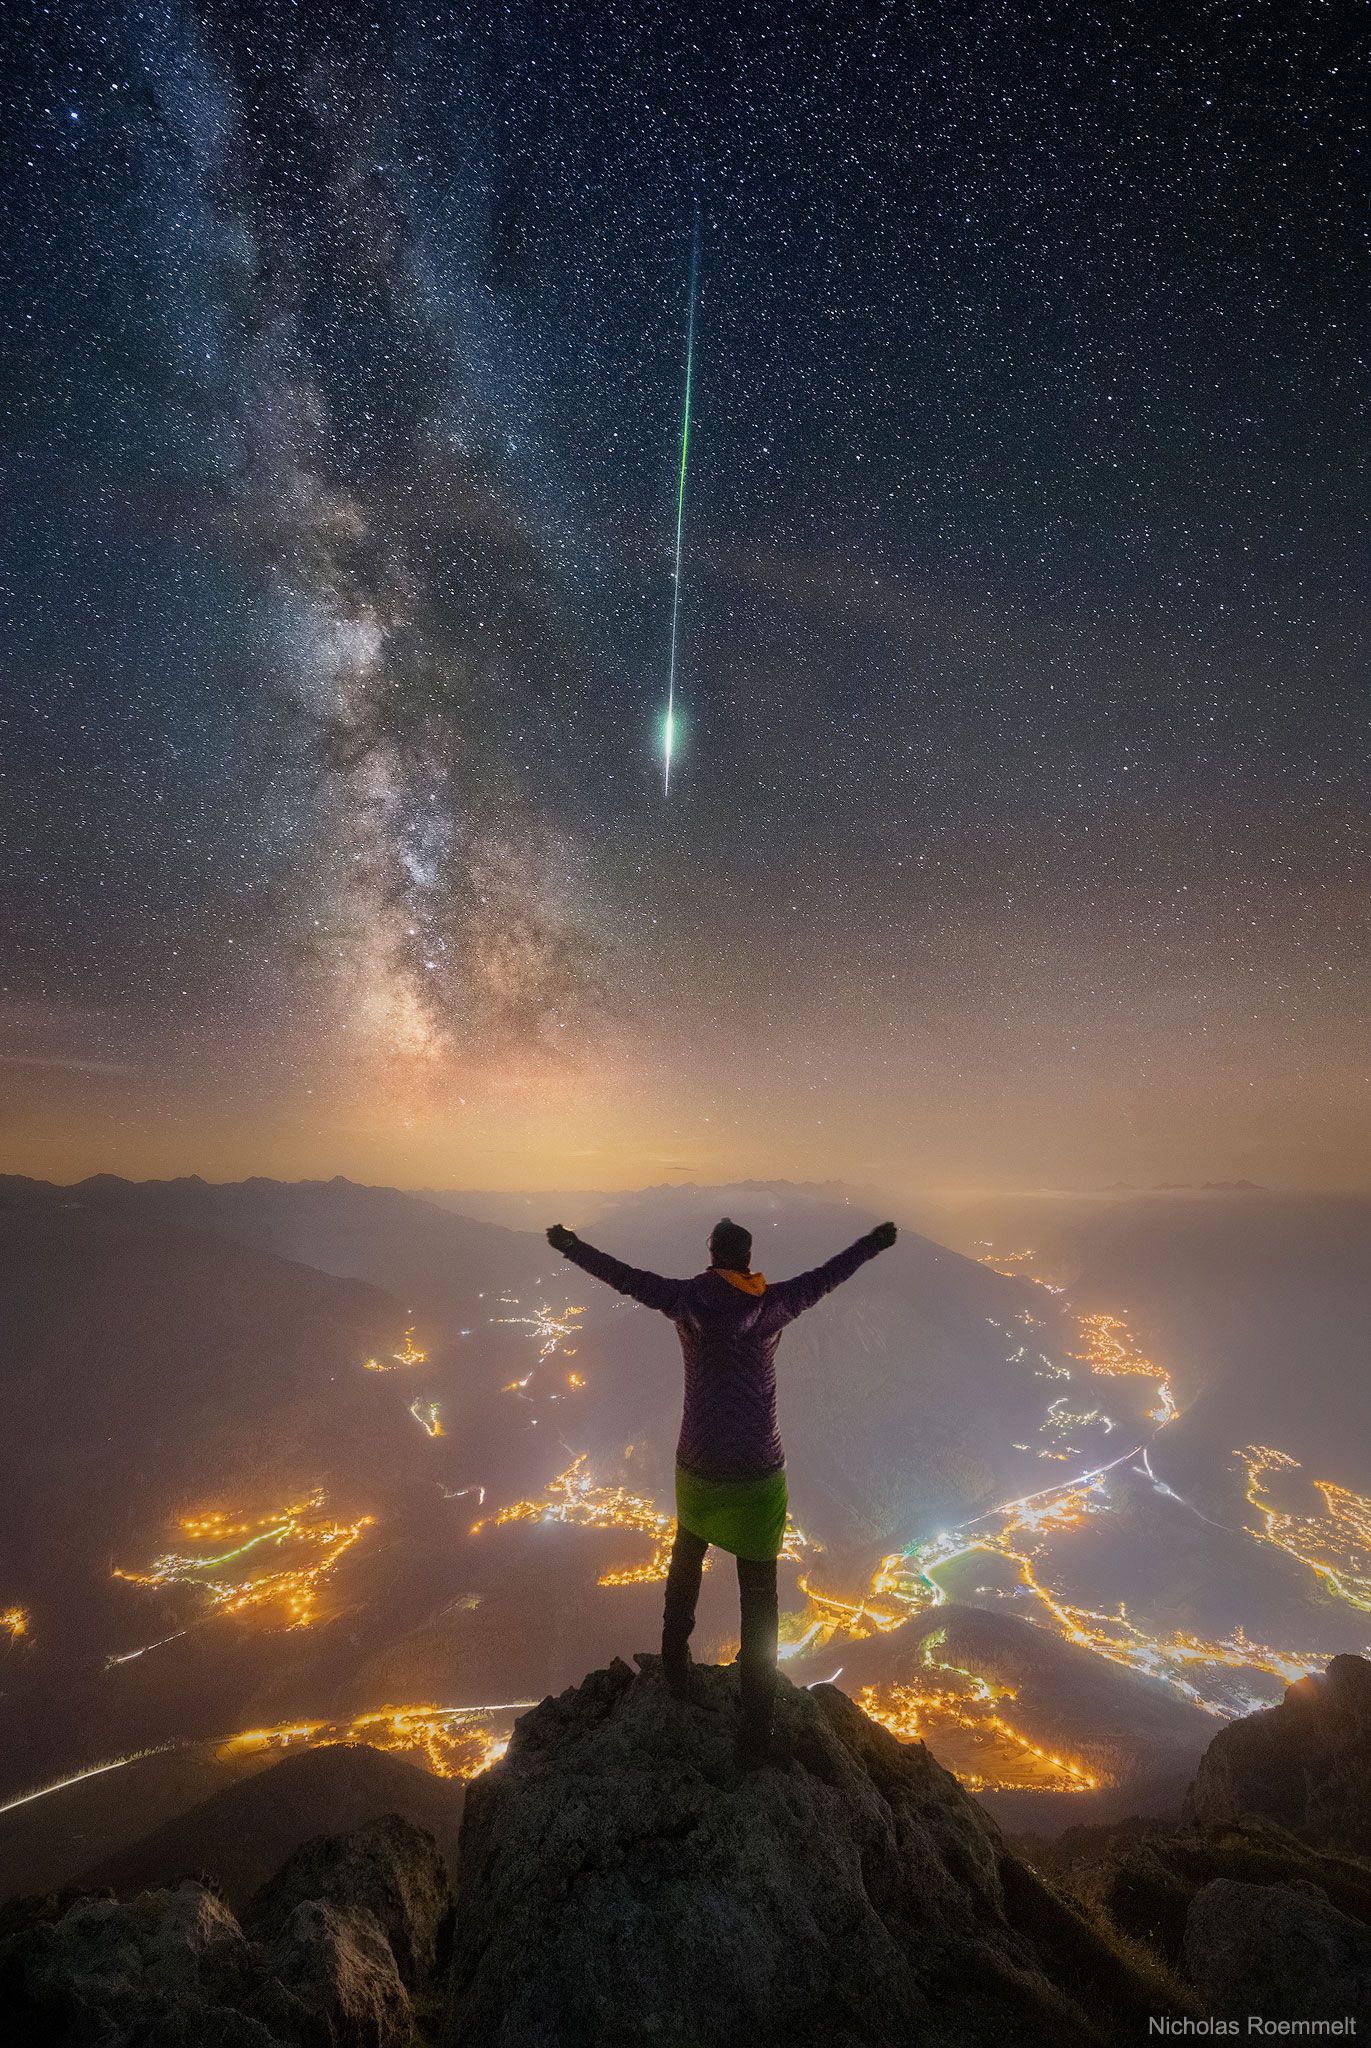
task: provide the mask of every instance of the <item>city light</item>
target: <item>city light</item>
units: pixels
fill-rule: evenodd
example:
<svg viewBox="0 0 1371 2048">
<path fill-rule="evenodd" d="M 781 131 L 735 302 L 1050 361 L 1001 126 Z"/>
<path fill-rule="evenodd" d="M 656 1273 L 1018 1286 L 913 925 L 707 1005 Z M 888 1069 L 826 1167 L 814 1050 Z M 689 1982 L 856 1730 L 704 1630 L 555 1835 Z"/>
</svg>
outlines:
<svg viewBox="0 0 1371 2048">
<path fill-rule="evenodd" d="M 989 1248 L 977 1255 L 979 1263 L 1007 1278 L 1026 1279 L 1055 1296 L 1066 1292 L 1063 1287 L 1048 1280 L 1031 1270 L 1038 1256 L 1034 1250 L 1028 1249 L 1012 1252 L 1001 1252 Z"/>
<path fill-rule="evenodd" d="M 568 1305 L 557 1315 L 548 1306 L 543 1304 L 532 1313 L 490 1318 L 491 1322 L 498 1325 L 526 1327 L 532 1331 L 537 1343 L 539 1362 L 545 1361 L 560 1351 L 566 1357 L 575 1357 L 577 1348 L 566 1344 L 567 1337 L 581 1330 L 582 1324 L 572 1319 L 584 1316 L 585 1308 L 581 1305 Z M 519 1305 L 514 1297 L 500 1297 L 503 1303 L 513 1306 Z M 527 1383 L 526 1379 L 515 1384 L 521 1386 Z"/>
<path fill-rule="evenodd" d="M 1280 1511 L 1268 1497 L 1266 1475 L 1287 1475 L 1303 1468 L 1292 1456 L 1264 1446 L 1250 1446 L 1236 1453 L 1246 1468 L 1246 1497 L 1261 1519 L 1260 1539 L 1272 1543 L 1316 1574 L 1335 1597 L 1362 1611 L 1371 1611 L 1371 1499 L 1328 1481 L 1312 1481 L 1313 1488 L 1324 1500 L 1324 1512 L 1302 1513 Z"/>
<path fill-rule="evenodd" d="M 642 1535 L 652 1544 L 652 1554 L 646 1561 L 602 1574 L 596 1582 L 604 1587 L 657 1582 L 666 1579 L 676 1522 L 647 1497 L 633 1493 L 621 1485 L 596 1484 L 587 1469 L 589 1453 L 581 1453 L 566 1470 L 549 1482 L 544 1497 L 513 1502 L 471 1526 L 473 1535 L 492 1523 L 497 1526 L 523 1521 L 560 1522 L 596 1529 L 624 1528 Z M 809 1543 L 803 1532 L 788 1520 L 780 1558 L 797 1561 Z M 705 1558 L 705 1570 L 710 1568 L 711 1558 Z"/>
<path fill-rule="evenodd" d="M 662 1513 L 653 1501 L 618 1485 L 596 1485 L 587 1470 L 588 1453 L 581 1453 L 566 1470 L 549 1482 L 543 1498 L 514 1501 L 472 1525 L 472 1535 L 490 1525 L 502 1526 L 522 1521 L 561 1522 L 594 1529 L 627 1529 L 646 1538 L 653 1547 L 647 1562 L 601 1575 L 596 1583 L 605 1586 L 661 1581 L 666 1575 L 675 1526 L 673 1518 Z"/>
<path fill-rule="evenodd" d="M 404 1332 L 404 1341 L 400 1350 L 383 1359 L 374 1357 L 364 1360 L 364 1369 L 376 1372 L 388 1372 L 425 1363 L 428 1355 L 426 1351 L 416 1348 L 413 1342 L 414 1330 L 411 1326 Z"/>
<path fill-rule="evenodd" d="M 1114 1314 L 1094 1313 L 1080 1315 L 1077 1320 L 1084 1341 L 1084 1349 L 1072 1355 L 1088 1364 L 1091 1371 L 1102 1376 L 1145 1376 L 1157 1381 L 1158 1405 L 1149 1412 L 1149 1419 L 1161 1424 L 1170 1423 L 1178 1413 L 1168 1372 L 1144 1355 L 1134 1342 L 1124 1316 Z"/>
<path fill-rule="evenodd" d="M 144 1587 L 188 1586 L 207 1597 L 213 1613 L 234 1615 L 280 1608 L 291 1628 L 311 1624 L 322 1585 L 376 1519 L 369 1514 L 345 1524 L 324 1513 L 325 1494 L 317 1489 L 303 1500 L 256 1518 L 214 1509 L 181 1519 L 177 1526 L 190 1543 L 216 1547 L 216 1554 L 206 1556 L 173 1552 L 157 1558 L 144 1572 L 115 1568 L 113 1577 Z M 288 1547 L 301 1561 L 260 1571 L 255 1553 L 267 1546 Z M 149 1645 L 116 1661 L 124 1661 L 158 1645 Z M 254 1563 L 244 1568 L 240 1561 L 251 1557 Z M 233 1547 L 217 1550 L 226 1541 Z"/>
<path fill-rule="evenodd" d="M 782 1616 L 779 1656 L 786 1661 L 831 1645 L 890 1635 L 964 1596 L 947 1583 L 957 1567 L 979 1557 L 1001 1570 L 974 1591 L 1031 1601 L 1037 1620 L 1060 1639 L 1170 1688 L 1214 1717 L 1229 1718 L 1268 1702 L 1262 1680 L 1288 1683 L 1322 1667 L 1325 1653 L 1282 1649 L 1250 1638 L 1240 1626 L 1216 1639 L 1182 1628 L 1150 1628 L 1119 1601 L 1111 1611 L 1068 1598 L 1053 1568 L 1053 1545 L 1115 1509 L 1125 1466 L 1193 1515 L 1203 1513 L 1157 1478 L 1148 1449 L 1179 1413 L 1169 1374 L 1143 1352 L 1123 1314 L 1094 1311 L 1074 1316 L 1079 1344 L 1067 1355 L 1096 1380 L 1147 1382 L 1146 1435 L 1104 1463 L 1009 1501 L 881 1559 L 865 1589 L 819 1589 L 812 1559 L 822 1549 L 788 1519 L 779 1559 L 796 1566 L 801 1608 Z M 374 1519 L 334 1520 L 320 1489 L 260 1516 L 212 1507 L 184 1516 L 178 1526 L 185 1548 L 118 1577 L 145 1586 L 187 1585 L 206 1597 L 210 1614 L 279 1610 L 291 1628 L 313 1621 L 322 1586 Z M 1016 1687 L 946 1659 L 944 1629 L 919 1638 L 916 1671 L 856 1692 L 862 1710 L 904 1740 L 925 1739 L 971 1790 L 1090 1791 L 1106 1781 L 1097 1770 L 1021 1727 Z M 1371 1500 L 1331 1482 L 1304 1479 L 1297 1460 L 1268 1446 L 1242 1450 L 1247 1501 L 1259 1520 L 1246 1535 L 1280 1548 L 1315 1574 L 1328 1591 L 1355 1608 L 1371 1612 Z M 380 1707 L 349 1719 L 296 1721 L 231 1737 L 224 1753 L 354 1741 L 409 1755 L 441 1777 L 470 1779 L 502 1756 L 509 1739 L 505 1717 L 535 1703 L 527 1700 L 484 1708 L 423 1703 Z M 471 1534 L 524 1521 L 626 1532 L 642 1543 L 644 1556 L 599 1574 L 603 1588 L 661 1583 L 666 1577 L 676 1524 L 656 1500 L 621 1483 L 596 1481 L 583 1451 L 535 1497 L 510 1502 L 471 1525 Z M 1119 1420 L 1088 1400 L 1044 1392 L 1038 1456 L 1080 1459 L 1073 1438 L 1123 1434 Z M 557 1316 L 545 1307 L 491 1319 L 531 1331 L 541 1363 L 561 1352 L 584 1310 L 569 1306 Z M 990 1317 L 1007 1339 L 1006 1362 L 1049 1382 L 1071 1380 L 1073 1371 Z M 416 1396 L 408 1410 L 429 1437 L 444 1434 L 438 1402 Z M 411 1329 L 390 1362 L 366 1361 L 378 1372 L 425 1362 Z M 1004 1254 L 996 1268 L 1030 1280 L 1032 1253 Z M 0 1616 L 12 1640 L 28 1630 L 29 1616 L 18 1606 Z M 187 1632 L 183 1629 L 106 1662 L 126 1663 Z M 527 1399 L 536 1366 L 505 1388 Z M 442 1488 L 445 1499 L 472 1493 L 484 1504 L 484 1487 Z M 1302 1512 L 1289 1505 L 1292 1486 L 1311 1495 Z M 579 1371 L 566 1371 L 566 1388 L 585 1386 Z"/>
<path fill-rule="evenodd" d="M 358 1743 L 388 1752 L 408 1755 L 439 1777 L 470 1780 L 504 1755 L 509 1743 L 509 1729 L 497 1723 L 539 1703 L 534 1698 L 486 1705 L 446 1706 L 432 1704 L 386 1705 L 341 1721 L 296 1721 L 239 1733 L 220 1744 L 220 1756 L 227 1758 L 264 1751 Z"/>
</svg>

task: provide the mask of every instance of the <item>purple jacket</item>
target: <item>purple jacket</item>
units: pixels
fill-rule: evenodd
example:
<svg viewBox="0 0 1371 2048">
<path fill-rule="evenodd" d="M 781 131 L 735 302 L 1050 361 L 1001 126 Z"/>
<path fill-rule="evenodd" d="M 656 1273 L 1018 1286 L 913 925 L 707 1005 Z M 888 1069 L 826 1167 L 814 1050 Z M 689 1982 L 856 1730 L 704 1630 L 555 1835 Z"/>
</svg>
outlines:
<svg viewBox="0 0 1371 2048">
<path fill-rule="evenodd" d="M 817 1268 L 768 1287 L 759 1295 L 741 1291 L 712 1268 L 684 1281 L 633 1268 L 577 1238 L 564 1254 L 582 1269 L 644 1305 L 666 1314 L 675 1324 L 681 1341 L 685 1371 L 684 1411 L 675 1457 L 690 1471 L 709 1480 L 767 1476 L 784 1465 L 784 1451 L 777 1427 L 775 1354 L 783 1327 L 852 1275 L 882 1248 L 867 1234 Z"/>
</svg>

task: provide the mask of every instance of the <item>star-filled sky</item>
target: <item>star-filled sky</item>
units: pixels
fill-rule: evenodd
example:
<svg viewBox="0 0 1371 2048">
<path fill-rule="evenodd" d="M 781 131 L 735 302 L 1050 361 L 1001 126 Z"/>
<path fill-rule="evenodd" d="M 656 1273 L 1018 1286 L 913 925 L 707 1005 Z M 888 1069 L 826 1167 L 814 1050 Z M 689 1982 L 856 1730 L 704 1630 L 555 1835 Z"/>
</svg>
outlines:
<svg viewBox="0 0 1371 2048">
<path fill-rule="evenodd" d="M 5 28 L 6 468 L 0 1160 L 29 1173 L 334 1174 L 414 1185 L 585 1187 L 778 1175 L 948 1188 L 1224 1178 L 1360 1186 L 1369 1176 L 1365 521 L 1367 18 L 1350 3 L 1098 7 L 997 0 L 684 8 L 649 1 L 456 7 L 17 4 Z M 672 784 L 661 777 L 690 248 L 698 211 L 701 249 Z"/>
</svg>

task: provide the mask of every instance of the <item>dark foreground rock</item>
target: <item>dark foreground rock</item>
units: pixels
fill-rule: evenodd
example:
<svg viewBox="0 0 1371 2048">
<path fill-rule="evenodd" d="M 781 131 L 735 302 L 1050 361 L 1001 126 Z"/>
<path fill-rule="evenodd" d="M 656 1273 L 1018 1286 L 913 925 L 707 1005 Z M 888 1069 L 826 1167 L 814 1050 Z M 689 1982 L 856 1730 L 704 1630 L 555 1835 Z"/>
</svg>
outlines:
<svg viewBox="0 0 1371 2048">
<path fill-rule="evenodd" d="M 1199 1891 L 1189 1907 L 1184 1940 L 1184 1969 L 1206 2006 L 1217 2017 L 1239 2020 L 1256 2013 L 1265 2021 L 1342 2022 L 1341 2030 L 1362 2037 L 1371 2029 L 1371 1928 L 1337 1910 L 1317 1887 L 1301 1883 L 1259 1886 L 1218 1878 Z"/>
<path fill-rule="evenodd" d="M 307 1901 L 323 1901 L 346 1917 L 371 1916 L 381 1928 L 404 1984 L 412 1988 L 432 1976 L 451 1924 L 452 1891 L 446 1865 L 435 1839 L 398 1815 L 387 1815 L 340 1837 L 322 1836 L 303 1844 L 251 1899 L 242 1919 L 248 1933 L 267 1939 L 280 1938 L 297 1908 Z"/>
<path fill-rule="evenodd" d="M 1185 1818 L 1199 1822 L 1225 1822 L 1240 1816 L 1265 1816 L 1311 1843 L 1371 1856 L 1371 1661 L 1356 1655 L 1332 1657 L 1325 1672 L 1290 1684 L 1280 1705 L 1237 1721 L 1214 1737 L 1200 1764 L 1186 1802 Z"/>
<path fill-rule="evenodd" d="M 397 1944 L 417 1986 L 426 1956 L 430 1966 L 450 1902 L 441 1858 L 432 1839 L 395 1815 L 346 1836 L 304 1847 L 259 1897 L 252 1939 L 218 1893 L 194 1877 L 122 1902 L 110 1896 L 12 1902 L 0 1916 L 0 2012 L 13 2031 L 6 2037 L 51 2048 L 410 2048 L 415 2013 L 391 1939 Z M 313 1897 L 301 1880 L 308 1871 L 319 1881 Z"/>
<path fill-rule="evenodd" d="M 1184 1981 L 1205 2011 L 1220 2020 L 1354 2023 L 1358 2033 L 1371 2031 L 1371 1860 L 1355 1851 L 1371 1842 L 1371 1662 L 1338 1655 L 1325 1671 L 1290 1685 L 1281 1704 L 1234 1723 L 1215 1735 L 1186 1798 L 1182 1825 L 1138 1818 L 1116 1827 L 1077 1829 L 1044 1850 L 1029 1849 L 1029 1858 Z"/>
<path fill-rule="evenodd" d="M 1080 1898 L 1097 1906 L 1125 1936 L 1144 1944 L 1170 1966 L 1182 1967 L 1190 1912 L 1196 1898 L 1207 1887 L 1220 1883 L 1250 1890 L 1298 1885 L 1327 1899 L 1341 1912 L 1371 1927 L 1371 1867 L 1360 1860 L 1317 1850 L 1270 1822 L 1253 1818 L 1160 1832 L 1118 1843 L 1092 1863 L 1075 1862 L 1066 1882 Z"/>
<path fill-rule="evenodd" d="M 920 1745 L 899 1743 L 830 1684 L 802 1691 L 781 1680 L 777 1711 L 779 1761 L 747 1774 L 734 1762 L 737 1668 L 696 1667 L 691 1701 L 670 1696 L 655 1658 L 641 1657 L 639 1674 L 619 1660 L 519 1719 L 507 1757 L 469 1787 L 459 1854 L 459 1899 L 444 2048 L 714 2048 L 886 2048 L 1095 2043 L 1145 2031 L 1147 2015 L 1185 2011 L 1164 1971 L 1142 1967 L 1094 1921 L 1007 1853 L 997 1827 Z"/>
</svg>

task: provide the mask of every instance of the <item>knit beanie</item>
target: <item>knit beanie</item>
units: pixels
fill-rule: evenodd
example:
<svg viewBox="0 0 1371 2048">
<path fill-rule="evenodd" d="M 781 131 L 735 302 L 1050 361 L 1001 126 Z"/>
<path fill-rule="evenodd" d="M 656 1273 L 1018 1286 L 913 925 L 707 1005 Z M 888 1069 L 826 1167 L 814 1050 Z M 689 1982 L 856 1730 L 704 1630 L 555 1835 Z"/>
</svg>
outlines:
<svg viewBox="0 0 1371 2048">
<path fill-rule="evenodd" d="M 725 1269 L 745 1271 L 749 1268 L 752 1246 L 752 1233 L 728 1217 L 724 1217 L 715 1226 L 710 1236 L 709 1245 L 712 1264 Z"/>
</svg>

